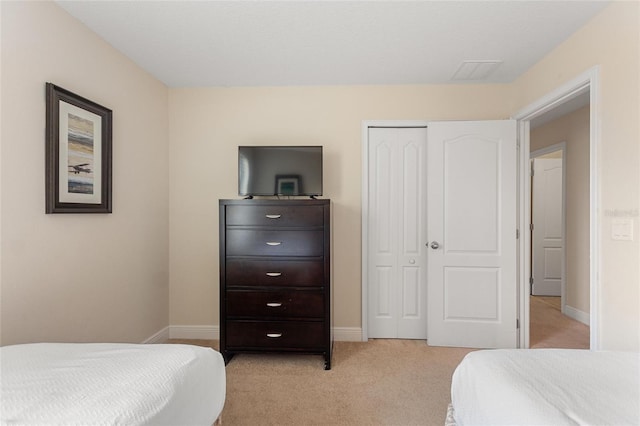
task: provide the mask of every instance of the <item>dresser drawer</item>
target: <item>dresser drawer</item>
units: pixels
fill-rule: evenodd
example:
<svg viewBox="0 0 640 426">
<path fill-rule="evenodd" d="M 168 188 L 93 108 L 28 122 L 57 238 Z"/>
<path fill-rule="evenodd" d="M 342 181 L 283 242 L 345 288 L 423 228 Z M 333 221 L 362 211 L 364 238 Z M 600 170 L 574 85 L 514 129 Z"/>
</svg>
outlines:
<svg viewBox="0 0 640 426">
<path fill-rule="evenodd" d="M 323 213 L 323 208 L 321 205 L 309 206 L 290 206 L 284 205 L 230 205 L 226 206 L 226 224 L 231 226 L 236 225 L 287 227 L 301 227 L 322 226 L 324 222 Z"/>
<path fill-rule="evenodd" d="M 227 330 L 227 349 L 231 350 L 236 349 L 266 348 L 279 350 L 314 349 L 322 348 L 324 343 L 324 322 L 311 322 L 261 321 L 240 321 L 228 320 L 226 324 Z"/>
<path fill-rule="evenodd" d="M 324 234 L 322 230 L 315 231 L 279 230 L 227 229 L 226 236 L 226 252 L 227 256 L 322 256 L 324 251 Z"/>
<path fill-rule="evenodd" d="M 233 317 L 292 318 L 322 318 L 324 315 L 324 299 L 322 291 L 227 291 L 226 296 L 226 316 Z"/>
<path fill-rule="evenodd" d="M 228 287 L 233 286 L 277 286 L 300 287 L 322 287 L 324 284 L 324 264 L 322 260 L 252 260 L 229 258 L 226 262 L 226 284 Z"/>
</svg>

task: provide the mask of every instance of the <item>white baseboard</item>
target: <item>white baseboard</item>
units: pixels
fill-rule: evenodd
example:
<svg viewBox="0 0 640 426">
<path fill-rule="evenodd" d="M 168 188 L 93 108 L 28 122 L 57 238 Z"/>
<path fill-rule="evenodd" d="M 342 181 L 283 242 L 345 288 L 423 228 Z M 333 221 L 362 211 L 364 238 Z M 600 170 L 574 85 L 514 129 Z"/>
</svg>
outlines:
<svg viewBox="0 0 640 426">
<path fill-rule="evenodd" d="M 590 314 L 579 310 L 568 305 L 564 305 L 564 314 L 567 316 L 584 324 L 590 327 Z"/>
<path fill-rule="evenodd" d="M 170 334 L 170 327 L 166 327 L 161 330 L 153 335 L 142 342 L 144 344 L 151 344 L 162 343 L 166 342 L 169 338 Z"/>
<path fill-rule="evenodd" d="M 219 326 L 199 325 L 193 325 L 189 326 L 183 325 L 178 326 L 169 326 L 160 331 L 144 341 L 143 343 L 162 343 L 170 339 L 187 339 L 210 340 L 219 340 L 220 337 Z M 333 329 L 334 341 L 362 341 L 362 329 L 358 327 L 336 327 Z"/>
<path fill-rule="evenodd" d="M 333 327 L 333 333 L 334 341 L 349 341 L 358 342 L 362 341 L 362 329 L 358 327 Z"/>
<path fill-rule="evenodd" d="M 219 340 L 220 336 L 219 326 L 199 325 L 186 326 L 170 326 L 170 338 L 187 339 L 212 340 Z"/>
</svg>

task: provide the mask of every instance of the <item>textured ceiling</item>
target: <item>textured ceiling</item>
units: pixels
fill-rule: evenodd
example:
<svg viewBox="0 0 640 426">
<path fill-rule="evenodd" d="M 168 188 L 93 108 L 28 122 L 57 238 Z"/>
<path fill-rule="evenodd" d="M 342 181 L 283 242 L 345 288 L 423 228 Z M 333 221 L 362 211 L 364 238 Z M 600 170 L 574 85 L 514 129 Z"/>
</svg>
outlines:
<svg viewBox="0 0 640 426">
<path fill-rule="evenodd" d="M 444 84 L 451 83 L 500 83 L 514 80 L 606 6 L 604 1 L 291 1 L 69 1 L 57 0 L 58 4 L 143 68 L 170 87 L 288 85 Z M 496 64 L 481 65 L 477 80 L 452 79 L 464 61 L 500 61 Z"/>
</svg>

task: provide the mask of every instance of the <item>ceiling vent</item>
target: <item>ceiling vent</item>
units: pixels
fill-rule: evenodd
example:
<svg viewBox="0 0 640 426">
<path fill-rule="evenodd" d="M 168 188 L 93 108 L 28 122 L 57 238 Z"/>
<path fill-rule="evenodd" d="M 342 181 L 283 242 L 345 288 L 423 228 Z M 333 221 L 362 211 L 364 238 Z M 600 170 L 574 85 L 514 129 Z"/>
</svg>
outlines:
<svg viewBox="0 0 640 426">
<path fill-rule="evenodd" d="M 501 65 L 503 61 L 497 60 L 482 60 L 478 61 L 463 61 L 453 76 L 451 80 L 460 81 L 472 81 L 485 80 Z"/>
</svg>

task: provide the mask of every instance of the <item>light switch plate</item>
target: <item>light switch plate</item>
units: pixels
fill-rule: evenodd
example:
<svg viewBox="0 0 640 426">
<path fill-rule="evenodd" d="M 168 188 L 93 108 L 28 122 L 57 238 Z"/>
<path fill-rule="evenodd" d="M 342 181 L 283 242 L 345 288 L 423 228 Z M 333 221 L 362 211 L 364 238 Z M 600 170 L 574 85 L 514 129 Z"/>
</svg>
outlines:
<svg viewBox="0 0 640 426">
<path fill-rule="evenodd" d="M 613 219 L 612 224 L 612 240 L 618 240 L 633 241 L 633 221 L 630 219 L 624 219 L 621 218 L 617 219 Z"/>
</svg>

